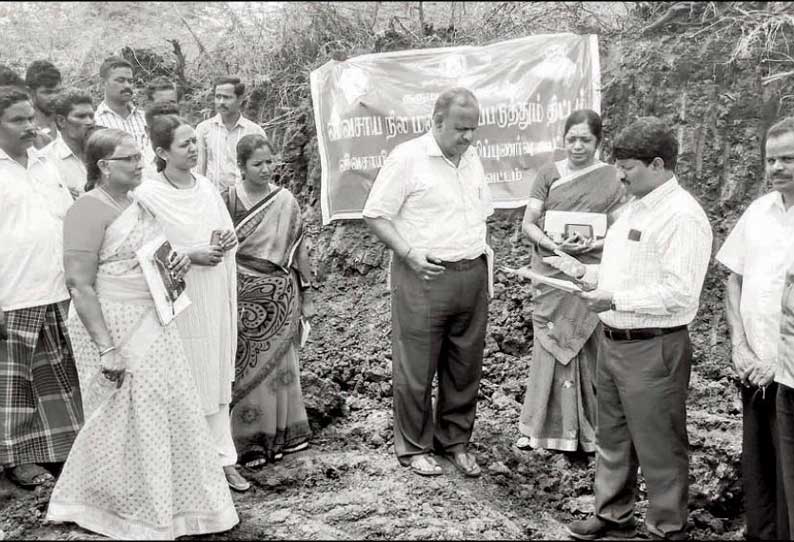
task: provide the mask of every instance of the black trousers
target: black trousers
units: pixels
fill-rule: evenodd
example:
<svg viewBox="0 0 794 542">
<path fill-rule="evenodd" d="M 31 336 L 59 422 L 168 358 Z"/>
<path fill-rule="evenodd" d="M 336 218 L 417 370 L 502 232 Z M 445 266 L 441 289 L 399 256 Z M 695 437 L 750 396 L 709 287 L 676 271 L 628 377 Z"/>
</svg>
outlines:
<svg viewBox="0 0 794 542">
<path fill-rule="evenodd" d="M 395 454 L 403 462 L 412 455 L 429 452 L 433 449 L 450 452 L 463 448 L 469 441 L 473 430 L 482 365 L 488 310 L 486 261 L 482 258 L 448 267 L 442 275 L 430 281 L 421 280 L 399 257 L 393 260 L 391 270 L 391 285 L 394 439 Z M 432 411 L 432 382 L 436 372 L 438 377 L 438 393 L 435 416 Z"/>
<path fill-rule="evenodd" d="M 741 387 L 741 393 L 743 409 L 742 472 L 746 526 L 746 536 L 748 540 L 763 540 L 788 539 L 788 521 L 780 462 L 776 421 L 776 406 L 777 384 L 773 383 L 766 387 L 765 394 L 757 387 Z"/>
<path fill-rule="evenodd" d="M 784 490 L 788 523 L 787 528 L 794 524 L 794 389 L 782 384 L 778 384 L 776 400 L 776 421 L 779 449 L 779 457 Z M 792 539 L 790 532 L 786 538 Z"/>
<path fill-rule="evenodd" d="M 689 457 L 685 407 L 690 374 L 691 348 L 688 331 L 684 330 L 645 340 L 615 341 L 602 336 L 598 357 L 596 384 L 597 395 L 596 468 L 594 487 L 596 516 L 609 522 L 624 524 L 633 521 L 636 496 L 637 469 L 640 465 L 646 481 L 648 496 L 646 525 L 650 533 L 663 537 L 684 531 L 687 523 Z"/>
</svg>

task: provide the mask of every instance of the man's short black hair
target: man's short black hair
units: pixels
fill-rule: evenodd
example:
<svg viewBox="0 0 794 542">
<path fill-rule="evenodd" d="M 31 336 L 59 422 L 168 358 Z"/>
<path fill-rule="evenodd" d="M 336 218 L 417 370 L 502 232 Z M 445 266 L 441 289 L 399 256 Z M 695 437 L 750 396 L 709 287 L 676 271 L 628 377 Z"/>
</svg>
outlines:
<svg viewBox="0 0 794 542">
<path fill-rule="evenodd" d="M 87 93 L 79 89 L 73 88 L 65 90 L 56 96 L 52 103 L 52 111 L 56 114 L 67 117 L 75 105 L 82 104 L 88 104 L 93 106 L 93 102 L 91 96 Z"/>
<path fill-rule="evenodd" d="M 766 137 L 767 140 L 775 137 L 779 137 L 787 133 L 794 133 L 794 117 L 789 116 L 784 118 L 780 120 L 774 124 L 767 130 Z"/>
<path fill-rule="evenodd" d="M 147 85 L 146 90 L 146 94 L 149 100 L 152 100 L 155 92 L 162 90 L 173 90 L 178 91 L 176 85 L 169 79 L 163 76 L 158 76 L 150 81 Z"/>
<path fill-rule="evenodd" d="M 31 63 L 27 69 L 25 79 L 25 83 L 31 91 L 35 91 L 39 88 L 44 87 L 50 88 L 58 86 L 62 80 L 61 73 L 51 62 L 44 60 L 38 60 Z"/>
<path fill-rule="evenodd" d="M 648 165 L 657 157 L 663 159 L 665 170 L 674 171 L 677 162 L 678 152 L 678 143 L 674 134 L 663 121 L 656 117 L 641 117 L 620 131 L 613 143 L 613 157 L 618 160 L 634 159 L 639 160 Z"/>
<path fill-rule="evenodd" d="M 145 121 L 147 126 L 151 126 L 154 118 L 161 115 L 180 115 L 179 107 L 176 103 L 168 102 L 151 104 L 145 111 Z"/>
<path fill-rule="evenodd" d="M 1 117 L 5 110 L 19 102 L 26 101 L 30 102 L 30 96 L 24 89 L 17 86 L 0 86 L 0 115 Z"/>
<path fill-rule="evenodd" d="M 236 96 L 238 97 L 242 96 L 245 92 L 245 85 L 238 77 L 230 76 L 225 76 L 217 78 L 214 82 L 213 87 L 213 94 L 214 94 L 218 86 L 228 84 L 234 85 L 234 91 Z"/>
<path fill-rule="evenodd" d="M 120 68 L 127 68 L 131 70 L 133 69 L 132 65 L 128 61 L 121 57 L 117 56 L 112 56 L 105 59 L 100 67 L 100 71 L 99 72 L 100 76 L 103 80 L 107 80 L 110 73 L 113 69 Z"/>
<path fill-rule="evenodd" d="M 5 65 L 0 65 L 0 86 L 16 86 L 25 89 L 26 85 L 24 79 L 15 71 L 9 67 Z"/>
</svg>

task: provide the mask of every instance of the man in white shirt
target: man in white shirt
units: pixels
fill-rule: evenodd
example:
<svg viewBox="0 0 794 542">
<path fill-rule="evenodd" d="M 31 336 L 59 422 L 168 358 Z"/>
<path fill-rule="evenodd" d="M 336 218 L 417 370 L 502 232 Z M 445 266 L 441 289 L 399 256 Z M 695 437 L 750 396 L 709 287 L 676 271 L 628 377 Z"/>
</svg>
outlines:
<svg viewBox="0 0 794 542">
<path fill-rule="evenodd" d="M 84 193 L 87 173 L 84 161 L 84 148 L 88 137 L 95 127 L 94 120 L 94 110 L 91 97 L 85 92 L 75 89 L 69 89 L 64 91 L 55 98 L 52 105 L 56 123 L 61 136 L 42 150 L 58 169 L 61 178 L 75 199 Z"/>
<path fill-rule="evenodd" d="M 26 72 L 25 82 L 28 88 L 35 111 L 35 124 L 37 131 L 37 136 L 33 146 L 40 149 L 59 137 L 52 106 L 54 98 L 61 92 L 62 77 L 60 72 L 50 61 L 38 60 L 30 64 Z"/>
<path fill-rule="evenodd" d="M 794 118 L 788 117 L 768 129 L 765 146 L 766 176 L 773 190 L 753 202 L 743 214 L 717 254 L 717 259 L 731 271 L 726 286 L 726 314 L 732 342 L 732 359 L 737 376 L 742 385 L 743 427 L 742 471 L 747 539 L 789 539 L 789 521 L 794 521 L 788 510 L 794 510 L 794 483 L 784 491 L 786 471 L 790 482 L 794 481 L 794 454 L 788 453 L 789 462 L 781 461 L 784 456 L 778 445 L 778 436 L 787 426 L 790 435 L 794 417 L 782 415 L 776 408 L 776 401 L 791 401 L 794 396 L 794 360 L 782 334 L 786 327 L 781 325 L 784 294 L 794 255 L 794 142 Z"/>
<path fill-rule="evenodd" d="M 97 106 L 95 114 L 95 123 L 99 126 L 120 129 L 132 135 L 142 152 L 150 145 L 143 112 L 132 103 L 134 83 L 132 65 L 121 57 L 108 57 L 100 67 L 100 76 L 102 80 L 104 89 L 104 100 Z"/>
<path fill-rule="evenodd" d="M 211 180 L 220 191 L 236 184 L 241 177 L 237 161 L 236 147 L 238 142 L 244 135 L 257 134 L 267 138 L 263 129 L 255 123 L 243 117 L 240 111 L 244 102 L 245 85 L 236 77 L 221 77 L 215 81 L 213 89 L 215 107 L 217 115 L 198 124 L 196 128 L 196 134 L 198 145 L 198 163 L 195 171 Z"/>
<path fill-rule="evenodd" d="M 397 146 L 390 154 L 374 182 L 363 211 L 363 217 L 370 228 L 394 253 L 389 277 L 391 282 L 394 434 L 395 452 L 400 463 L 421 475 L 437 475 L 443 472 L 432 455 L 433 450 L 444 455 L 467 476 L 478 476 L 481 472 L 474 456 L 467 451 L 475 420 L 488 312 L 488 269 L 486 259 L 486 220 L 493 208 L 482 165 L 476 151 L 471 145 L 480 118 L 477 98 L 467 89 L 455 88 L 441 93 L 433 109 L 433 131 Z M 438 374 L 438 393 L 434 420 L 431 401 L 432 380 Z"/>
<path fill-rule="evenodd" d="M 604 332 L 599 348 L 596 380 L 597 412 L 595 494 L 595 517 L 569 524 L 569 535 L 580 540 L 635 536 L 634 514 L 637 471 L 640 465 L 648 490 L 647 529 L 652 535 L 666 539 L 683 539 L 686 535 L 688 495 L 688 443 L 685 408 L 692 352 L 687 326 L 697 314 L 700 293 L 711 253 L 712 233 L 708 218 L 699 203 L 679 185 L 674 173 L 678 152 L 676 136 L 659 119 L 645 116 L 618 133 L 613 148 L 618 173 L 628 192 L 634 197 L 607 233 L 601 265 L 585 266 L 568 255 L 543 258 L 550 264 L 586 283 L 597 282 L 597 289 L 579 294 L 592 311 L 599 314 Z"/>
<path fill-rule="evenodd" d="M 12 480 L 25 487 L 40 485 L 53 477 L 41 464 L 64 462 L 83 420 L 78 378 L 66 325 L 68 294 L 65 286 L 62 259 L 62 219 L 73 198 L 61 183 L 57 171 L 44 155 L 31 148 L 35 137 L 34 110 L 27 93 L 17 87 L 0 87 L 0 237 L 2 241 L 2 256 L 0 260 L 0 462 Z"/>
</svg>

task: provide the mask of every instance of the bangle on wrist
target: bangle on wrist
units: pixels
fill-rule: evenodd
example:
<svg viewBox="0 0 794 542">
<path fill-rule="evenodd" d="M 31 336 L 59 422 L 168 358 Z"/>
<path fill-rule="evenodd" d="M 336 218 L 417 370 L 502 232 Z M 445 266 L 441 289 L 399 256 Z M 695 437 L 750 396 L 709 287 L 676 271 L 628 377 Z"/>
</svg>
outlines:
<svg viewBox="0 0 794 542">
<path fill-rule="evenodd" d="M 111 352 L 116 350 L 116 348 L 115 346 L 111 346 L 99 352 L 99 356 L 100 358 Z"/>
</svg>

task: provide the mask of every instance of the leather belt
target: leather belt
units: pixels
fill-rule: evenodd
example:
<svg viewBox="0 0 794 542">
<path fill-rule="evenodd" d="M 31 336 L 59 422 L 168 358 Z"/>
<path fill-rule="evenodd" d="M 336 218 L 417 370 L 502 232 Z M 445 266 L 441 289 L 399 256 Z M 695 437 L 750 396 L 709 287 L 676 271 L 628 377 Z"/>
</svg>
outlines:
<svg viewBox="0 0 794 542">
<path fill-rule="evenodd" d="M 466 259 L 455 261 L 443 261 L 439 264 L 450 270 L 465 270 L 473 267 L 478 264 L 481 260 L 485 258 L 485 254 L 473 259 Z"/>
<path fill-rule="evenodd" d="M 638 340 L 645 340 L 668 334 L 687 329 L 686 325 L 662 328 L 646 328 L 624 329 L 618 329 L 603 325 L 604 334 L 608 338 L 615 341 Z"/>
</svg>

